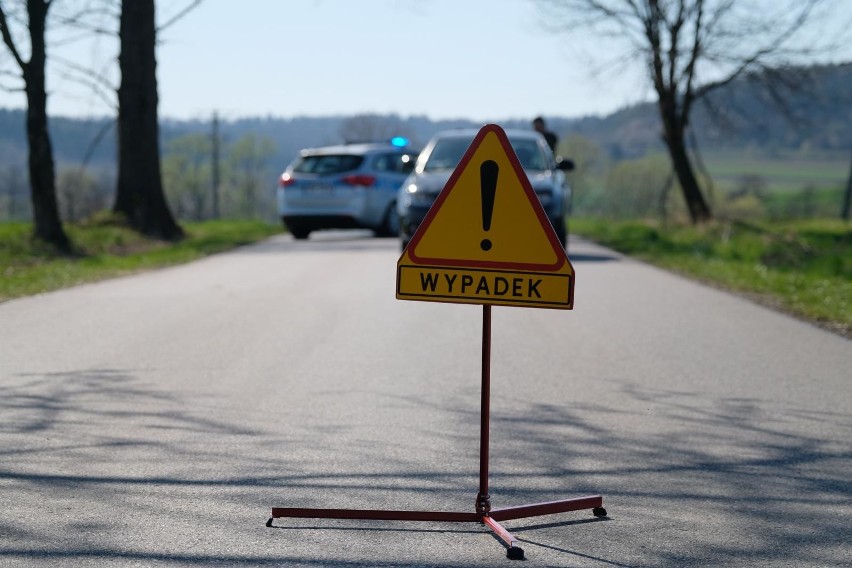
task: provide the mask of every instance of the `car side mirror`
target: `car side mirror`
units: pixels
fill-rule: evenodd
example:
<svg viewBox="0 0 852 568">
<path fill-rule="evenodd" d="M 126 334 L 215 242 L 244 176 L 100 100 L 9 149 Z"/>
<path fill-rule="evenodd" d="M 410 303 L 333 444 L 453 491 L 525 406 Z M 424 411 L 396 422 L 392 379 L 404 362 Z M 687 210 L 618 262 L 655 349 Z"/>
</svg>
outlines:
<svg viewBox="0 0 852 568">
<path fill-rule="evenodd" d="M 562 156 L 556 156 L 556 168 L 563 171 L 572 171 L 576 168 L 573 160 L 560 157 Z"/>
</svg>

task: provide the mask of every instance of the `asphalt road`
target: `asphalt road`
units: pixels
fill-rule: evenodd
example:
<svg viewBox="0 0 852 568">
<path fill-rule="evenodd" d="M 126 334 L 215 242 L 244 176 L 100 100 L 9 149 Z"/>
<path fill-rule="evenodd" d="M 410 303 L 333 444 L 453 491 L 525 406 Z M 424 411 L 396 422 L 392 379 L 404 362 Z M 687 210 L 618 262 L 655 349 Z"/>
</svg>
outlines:
<svg viewBox="0 0 852 568">
<path fill-rule="evenodd" d="M 511 564 L 501 543 L 477 523 L 278 519 L 272 529 L 264 526 L 272 506 L 472 511 L 478 485 L 481 307 L 400 301 L 394 299 L 397 241 L 331 232 L 303 243 L 284 237 L 191 264 L 0 304 L 0 566 L 311 566 L 490 567 Z M 596 520 L 588 510 L 505 522 L 522 541 L 527 566 L 815 566 L 852 566 L 852 341 L 575 239 L 570 250 L 577 278 L 574 311 L 493 308 L 491 494 L 495 508 L 601 493 L 610 517 Z"/>
</svg>

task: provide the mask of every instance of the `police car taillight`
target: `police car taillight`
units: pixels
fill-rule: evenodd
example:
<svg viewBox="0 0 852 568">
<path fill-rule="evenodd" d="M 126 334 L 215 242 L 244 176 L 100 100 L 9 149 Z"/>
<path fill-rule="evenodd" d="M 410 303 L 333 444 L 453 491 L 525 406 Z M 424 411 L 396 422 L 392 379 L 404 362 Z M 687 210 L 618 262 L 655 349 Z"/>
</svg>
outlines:
<svg viewBox="0 0 852 568">
<path fill-rule="evenodd" d="M 342 179 L 343 182 L 349 185 L 355 186 L 370 187 L 375 183 L 376 179 L 374 176 L 366 175 L 348 175 Z"/>
<path fill-rule="evenodd" d="M 287 173 L 283 173 L 279 180 L 279 187 L 283 188 L 292 185 L 296 181 Z"/>
</svg>

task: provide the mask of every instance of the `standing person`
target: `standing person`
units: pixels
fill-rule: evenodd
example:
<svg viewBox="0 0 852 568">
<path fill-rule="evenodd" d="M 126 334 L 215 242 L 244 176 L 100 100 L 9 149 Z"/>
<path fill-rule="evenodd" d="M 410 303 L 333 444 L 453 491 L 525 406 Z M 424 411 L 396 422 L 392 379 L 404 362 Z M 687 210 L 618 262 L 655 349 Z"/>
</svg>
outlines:
<svg viewBox="0 0 852 568">
<path fill-rule="evenodd" d="M 552 151 L 555 156 L 556 154 L 556 149 L 558 141 L 558 138 L 556 134 L 546 128 L 545 122 L 543 118 L 539 116 L 534 119 L 532 123 L 534 130 L 542 134 Z"/>
</svg>

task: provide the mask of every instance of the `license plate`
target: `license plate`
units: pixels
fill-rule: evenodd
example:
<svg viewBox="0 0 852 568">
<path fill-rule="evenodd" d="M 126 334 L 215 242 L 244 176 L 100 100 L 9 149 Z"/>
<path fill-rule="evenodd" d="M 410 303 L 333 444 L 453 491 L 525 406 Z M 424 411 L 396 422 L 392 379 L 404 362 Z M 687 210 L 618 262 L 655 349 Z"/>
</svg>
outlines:
<svg viewBox="0 0 852 568">
<path fill-rule="evenodd" d="M 333 186 L 330 184 L 314 184 L 305 187 L 304 190 L 309 193 L 328 193 L 333 190 Z"/>
</svg>

